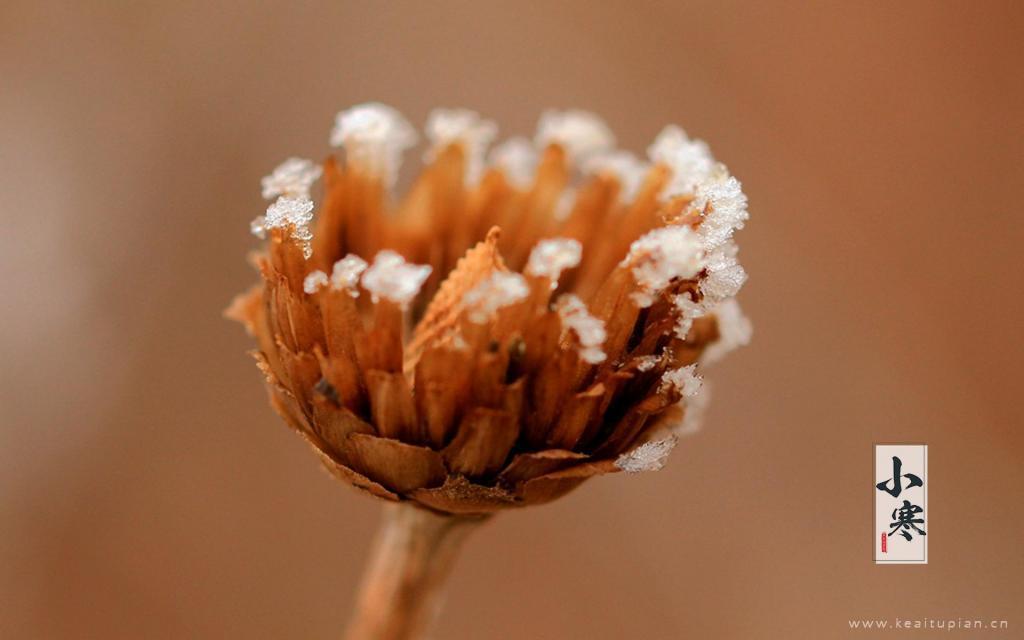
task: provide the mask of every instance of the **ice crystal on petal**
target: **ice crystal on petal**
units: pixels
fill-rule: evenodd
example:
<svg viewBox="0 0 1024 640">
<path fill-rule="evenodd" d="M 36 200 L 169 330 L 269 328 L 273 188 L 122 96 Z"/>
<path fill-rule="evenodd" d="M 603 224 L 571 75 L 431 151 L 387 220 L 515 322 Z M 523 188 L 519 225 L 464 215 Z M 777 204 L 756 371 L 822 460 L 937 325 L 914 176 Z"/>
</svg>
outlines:
<svg viewBox="0 0 1024 640">
<path fill-rule="evenodd" d="M 715 164 L 707 144 L 701 140 L 691 140 L 683 129 L 675 125 L 669 125 L 663 129 L 648 149 L 648 156 L 652 162 L 664 164 L 671 170 L 672 176 L 664 192 L 668 196 L 693 194 L 698 184 L 710 176 Z"/>
<path fill-rule="evenodd" d="M 746 281 L 748 275 L 736 259 L 737 249 L 735 243 L 728 241 L 719 247 L 708 256 L 706 263 L 707 275 L 701 280 L 700 288 L 708 303 L 714 304 L 736 295 Z"/>
<path fill-rule="evenodd" d="M 695 374 L 696 365 L 689 365 L 665 373 L 662 378 L 662 388 L 669 388 L 673 389 L 679 393 L 685 398 L 691 397 L 699 393 L 702 383 L 702 378 Z"/>
<path fill-rule="evenodd" d="M 403 152 L 417 143 L 418 135 L 413 126 L 394 108 L 378 103 L 365 103 L 337 113 L 336 121 L 330 140 L 333 146 L 345 146 L 348 161 L 379 175 L 388 187 L 392 186 L 397 178 Z"/>
<path fill-rule="evenodd" d="M 555 206 L 552 215 L 555 221 L 560 222 L 567 220 L 572 213 L 576 200 L 576 195 L 575 190 L 567 189 L 560 194 Z"/>
<path fill-rule="evenodd" d="M 295 197 L 308 197 L 312 184 L 322 175 L 322 168 L 309 160 L 293 157 L 276 167 L 271 174 L 261 179 L 262 198 L 269 199 L 284 195 Z"/>
<path fill-rule="evenodd" d="M 482 281 L 464 295 L 463 302 L 469 311 L 468 316 L 470 321 L 479 324 L 485 323 L 494 316 L 497 310 L 525 299 L 529 292 L 529 288 L 524 278 L 519 273 L 496 271 Z"/>
<path fill-rule="evenodd" d="M 701 387 L 697 394 L 685 400 L 683 404 L 684 408 L 683 416 L 679 423 L 673 426 L 672 430 L 676 435 L 683 436 L 690 435 L 700 430 L 708 406 L 711 398 L 711 383 L 704 383 Z"/>
<path fill-rule="evenodd" d="M 426 134 L 433 146 L 425 152 L 424 160 L 428 162 L 433 160 L 437 152 L 447 146 L 458 143 L 463 146 L 466 157 L 466 180 L 471 184 L 476 184 L 482 172 L 484 157 L 487 149 L 497 134 L 497 125 L 493 121 L 481 119 L 478 113 L 465 109 L 435 109 L 430 113 L 425 129 Z"/>
<path fill-rule="evenodd" d="M 250 221 L 250 232 L 255 236 L 261 239 L 266 239 L 266 229 L 267 221 L 264 216 L 259 216 Z"/>
<path fill-rule="evenodd" d="M 727 299 L 710 312 L 716 318 L 719 336 L 718 340 L 708 346 L 702 355 L 701 364 L 711 364 L 718 361 L 727 354 L 737 348 L 749 344 L 753 331 L 751 322 L 743 313 L 736 299 Z"/>
<path fill-rule="evenodd" d="M 655 367 L 661 358 L 655 355 L 648 355 L 637 358 L 636 369 L 640 372 L 645 372 L 649 371 Z"/>
<path fill-rule="evenodd" d="M 576 295 L 566 294 L 559 297 L 554 307 L 562 320 L 563 331 L 571 331 L 576 334 L 577 339 L 580 344 L 580 358 L 593 365 L 599 363 L 607 359 L 602 347 L 606 337 L 606 331 L 604 321 L 592 316 L 586 306 Z"/>
<path fill-rule="evenodd" d="M 746 197 L 742 191 L 740 182 L 735 178 L 727 175 L 723 169 L 721 173 L 698 185 L 693 207 L 699 211 L 706 211 L 705 216 L 697 230 L 704 242 L 706 250 L 710 251 L 730 240 L 736 230 L 742 229 L 749 216 Z"/>
<path fill-rule="evenodd" d="M 581 259 L 582 248 L 579 241 L 569 238 L 555 238 L 540 241 L 531 252 L 528 261 L 525 271 L 528 275 L 547 278 L 551 281 L 551 287 L 556 289 L 558 279 L 564 270 L 578 266 Z"/>
<path fill-rule="evenodd" d="M 568 110 L 564 111 L 548 110 L 541 115 L 535 140 L 536 145 L 541 148 L 553 143 L 561 145 L 572 162 L 580 162 L 593 155 L 612 149 L 615 144 L 614 136 L 604 121 L 594 114 L 580 110 Z"/>
<path fill-rule="evenodd" d="M 316 270 L 309 273 L 305 278 L 303 282 L 303 289 L 306 294 L 312 295 L 328 284 L 329 281 L 326 273 L 320 270 Z"/>
<path fill-rule="evenodd" d="M 538 161 L 536 149 L 525 137 L 513 137 L 503 142 L 492 149 L 489 156 L 489 163 L 502 171 L 509 183 L 518 188 L 527 188 L 532 182 Z"/>
<path fill-rule="evenodd" d="M 693 301 L 690 294 L 687 292 L 676 296 L 673 300 L 674 305 L 678 313 L 678 319 L 674 331 L 676 337 L 685 340 L 692 326 L 695 319 L 704 315 L 704 308 L 702 304 Z"/>
<path fill-rule="evenodd" d="M 281 196 L 267 208 L 264 225 L 265 229 L 278 228 L 285 229 L 291 227 L 291 237 L 300 243 L 305 257 L 309 258 L 312 252 L 309 241 L 313 238 L 308 225 L 312 222 L 314 204 L 308 197 L 302 196 L 293 197 L 289 196 Z"/>
<path fill-rule="evenodd" d="M 670 226 L 653 230 L 632 243 L 629 253 L 622 264 L 630 268 L 640 290 L 632 295 L 634 301 L 640 308 L 652 305 L 655 296 L 676 278 L 690 278 L 700 272 L 703 266 L 703 254 L 700 239 L 688 226 Z"/>
<path fill-rule="evenodd" d="M 588 159 L 584 164 L 583 168 L 584 172 L 599 175 L 609 175 L 615 178 L 622 187 L 618 198 L 623 202 L 632 202 L 636 196 L 650 167 L 628 151 L 614 151 L 606 153 L 600 153 Z"/>
<path fill-rule="evenodd" d="M 372 298 L 375 303 L 384 298 L 398 304 L 404 308 L 417 294 L 433 269 L 427 265 L 418 265 L 407 263 L 401 255 L 391 250 L 382 250 L 375 256 L 373 264 L 363 272 L 361 283 L 364 288 L 371 293 Z"/>
<path fill-rule="evenodd" d="M 615 466 L 628 473 L 635 473 L 649 471 L 658 471 L 664 467 L 670 454 L 678 442 L 678 437 L 673 434 L 664 438 L 647 442 L 626 453 L 619 456 L 615 462 Z"/>
<path fill-rule="evenodd" d="M 367 268 L 367 262 L 355 254 L 349 254 L 337 261 L 333 266 L 330 282 L 332 288 L 336 290 L 345 290 L 353 296 L 358 298 L 359 294 L 357 286 L 361 275 Z"/>
</svg>

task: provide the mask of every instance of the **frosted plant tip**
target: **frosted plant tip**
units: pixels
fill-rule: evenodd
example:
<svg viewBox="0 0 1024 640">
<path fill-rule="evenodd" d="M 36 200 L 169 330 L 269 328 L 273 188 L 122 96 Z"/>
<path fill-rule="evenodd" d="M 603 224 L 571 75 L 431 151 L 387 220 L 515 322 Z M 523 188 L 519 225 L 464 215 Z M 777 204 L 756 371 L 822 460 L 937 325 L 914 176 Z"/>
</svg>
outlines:
<svg viewBox="0 0 1024 640">
<path fill-rule="evenodd" d="M 552 289 L 556 288 L 561 273 L 566 269 L 574 268 L 579 265 L 582 253 L 582 247 L 578 240 L 568 238 L 555 238 L 540 241 L 531 251 L 525 271 L 528 275 L 550 279 Z"/>
<path fill-rule="evenodd" d="M 572 294 L 566 294 L 559 297 L 555 304 L 555 309 L 560 317 L 564 331 L 570 331 L 575 334 L 580 346 L 579 353 L 582 360 L 591 364 L 597 364 L 604 361 L 607 356 L 601 347 L 606 339 L 606 331 L 604 322 L 590 314 L 585 304 L 576 296 Z"/>
<path fill-rule="evenodd" d="M 349 162 L 380 176 L 388 186 L 392 186 L 396 180 L 403 152 L 418 143 L 418 135 L 414 127 L 394 108 L 378 103 L 365 103 L 338 113 L 330 141 L 333 146 L 344 146 Z"/>
<path fill-rule="evenodd" d="M 674 331 L 676 337 L 682 340 L 686 339 L 692 327 L 694 320 L 704 314 L 704 307 L 700 303 L 694 302 L 689 292 L 685 292 L 674 297 L 673 303 L 678 315 L 677 322 Z"/>
<path fill-rule="evenodd" d="M 398 304 L 404 308 L 418 293 L 432 270 L 430 266 L 409 264 L 402 256 L 392 250 L 383 250 L 377 254 L 372 265 L 362 274 L 362 286 L 371 293 L 372 298 L 375 303 L 384 298 Z"/>
<path fill-rule="evenodd" d="M 462 144 L 466 155 L 466 178 L 469 183 L 476 184 L 483 170 L 484 155 L 488 147 L 497 135 L 497 125 L 493 121 L 482 119 L 478 113 L 465 109 L 435 109 L 430 114 L 425 129 L 426 135 L 433 145 L 424 153 L 424 160 L 430 162 L 435 158 L 438 151 L 452 144 Z"/>
<path fill-rule="evenodd" d="M 328 277 L 326 273 L 320 270 L 316 270 L 309 273 L 305 278 L 303 282 L 303 289 L 306 294 L 312 295 L 328 284 Z"/>
<path fill-rule="evenodd" d="M 618 457 L 615 462 L 615 466 L 624 471 L 630 473 L 661 470 L 665 465 L 670 454 L 678 442 L 678 438 L 674 434 L 664 438 L 645 443 Z"/>
<path fill-rule="evenodd" d="M 529 186 L 533 178 L 537 163 L 537 153 L 530 141 L 522 137 L 513 137 L 503 142 L 492 149 L 488 159 L 491 165 L 501 170 L 510 184 L 518 188 L 523 189 Z"/>
<path fill-rule="evenodd" d="M 737 248 L 733 241 L 728 241 L 710 254 L 706 261 L 707 276 L 700 282 L 700 288 L 707 302 L 712 304 L 735 296 L 746 282 L 747 274 L 736 258 Z"/>
<path fill-rule="evenodd" d="M 535 142 L 540 149 L 552 144 L 558 144 L 563 148 L 570 159 L 574 161 L 582 161 L 590 156 L 612 149 L 615 144 L 614 136 L 604 121 L 594 114 L 580 110 L 569 110 L 565 111 L 549 110 L 543 113 L 539 121 Z"/>
<path fill-rule="evenodd" d="M 353 297 L 358 297 L 359 294 L 357 286 L 361 275 L 367 268 L 367 262 L 355 254 L 349 254 L 335 263 L 330 278 L 331 289 L 347 291 Z"/>
<path fill-rule="evenodd" d="M 322 175 L 322 168 L 309 160 L 293 157 L 288 159 L 277 167 L 272 173 L 261 180 L 262 198 L 269 199 L 284 195 L 295 197 L 308 197 L 312 184 Z"/>
<path fill-rule="evenodd" d="M 663 129 L 648 149 L 648 156 L 651 161 L 667 166 L 672 174 L 669 182 L 665 189 L 665 194 L 670 197 L 680 195 L 692 195 L 699 184 L 712 174 L 715 162 L 706 143 L 700 140 L 691 140 L 682 128 L 675 125 L 669 125 Z"/>
<path fill-rule="evenodd" d="M 747 199 L 738 180 L 728 175 L 722 167 L 722 172 L 699 184 L 696 191 L 696 198 L 693 204 L 693 208 L 705 215 L 697 230 L 704 243 L 706 250 L 710 251 L 722 245 L 731 239 L 735 231 L 743 228 L 749 216 L 747 208 Z"/>
<path fill-rule="evenodd" d="M 711 364 L 720 360 L 728 353 L 740 347 L 748 345 L 751 341 L 753 329 L 750 320 L 745 316 L 736 300 L 731 298 L 721 303 L 710 312 L 715 318 L 717 323 L 719 338 L 708 346 L 702 354 L 700 362 L 704 364 Z"/>
<path fill-rule="evenodd" d="M 518 273 L 495 271 L 487 278 L 482 281 L 464 295 L 463 302 L 468 310 L 468 317 L 471 322 L 478 324 L 483 324 L 492 318 L 498 309 L 519 302 L 527 297 L 529 290 L 524 278 Z"/>
<path fill-rule="evenodd" d="M 310 242 L 312 234 L 308 226 L 312 220 L 314 204 L 308 197 L 302 196 L 293 197 L 289 196 L 281 196 L 267 208 L 264 225 L 264 229 L 279 228 L 284 229 L 291 228 L 291 237 L 300 243 L 304 256 L 308 259 L 312 253 Z"/>
<path fill-rule="evenodd" d="M 697 395 L 700 391 L 702 383 L 702 379 L 695 374 L 696 365 L 690 365 L 666 372 L 663 376 L 661 384 L 662 388 L 676 390 L 683 398 L 688 398 Z"/>
<path fill-rule="evenodd" d="M 586 161 L 583 168 L 586 173 L 611 176 L 620 184 L 621 190 L 618 199 L 623 202 L 633 202 L 650 168 L 647 164 L 642 162 L 631 153 L 624 151 L 615 151 L 596 155 Z"/>
<path fill-rule="evenodd" d="M 639 307 L 647 307 L 653 304 L 655 296 L 677 278 L 690 278 L 698 274 L 703 267 L 703 254 L 700 239 L 688 226 L 670 226 L 653 230 L 632 243 L 629 252 L 622 265 L 630 268 L 638 286 L 638 290 L 632 294 L 632 298 Z"/>
</svg>

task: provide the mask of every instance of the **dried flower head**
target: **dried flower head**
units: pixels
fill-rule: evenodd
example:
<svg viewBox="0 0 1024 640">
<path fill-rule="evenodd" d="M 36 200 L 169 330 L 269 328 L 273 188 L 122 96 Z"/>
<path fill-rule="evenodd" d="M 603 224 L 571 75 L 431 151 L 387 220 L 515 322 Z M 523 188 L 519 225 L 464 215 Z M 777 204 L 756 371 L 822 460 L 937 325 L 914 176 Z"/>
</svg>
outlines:
<svg viewBox="0 0 1024 640">
<path fill-rule="evenodd" d="M 701 367 L 750 340 L 750 325 L 733 298 L 746 279 L 733 237 L 748 218 L 740 183 L 712 158 L 705 143 L 689 139 L 679 127 L 667 127 L 648 150 L 650 165 L 614 148 L 614 137 L 601 120 L 583 111 L 545 112 L 533 142 L 512 138 L 486 154 L 497 127 L 469 110 L 433 111 L 426 127 L 425 168 L 401 200 L 391 196 L 403 153 L 419 140 L 416 131 L 392 108 L 372 103 L 340 112 L 330 142 L 344 148 L 344 159 L 328 158 L 322 168 L 324 188 L 314 228 L 309 186 L 322 169 L 292 158 L 263 181 L 264 195 L 278 198 L 253 227 L 268 243 L 256 261 L 263 283 L 237 298 L 228 315 L 243 322 L 259 343 L 255 355 L 277 412 L 310 442 L 332 474 L 383 499 L 413 502 L 443 513 L 477 514 L 553 500 L 596 474 L 658 470 L 676 442 L 675 433 L 693 431 L 705 400 Z"/>
</svg>

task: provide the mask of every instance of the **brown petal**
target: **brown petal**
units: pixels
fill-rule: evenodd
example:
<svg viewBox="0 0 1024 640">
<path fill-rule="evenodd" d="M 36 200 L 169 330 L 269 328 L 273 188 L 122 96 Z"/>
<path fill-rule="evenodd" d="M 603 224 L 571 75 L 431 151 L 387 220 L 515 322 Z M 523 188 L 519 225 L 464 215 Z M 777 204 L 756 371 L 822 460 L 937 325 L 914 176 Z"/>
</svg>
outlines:
<svg viewBox="0 0 1024 640">
<path fill-rule="evenodd" d="M 312 406 L 314 428 L 316 432 L 330 448 L 331 452 L 337 459 L 345 461 L 347 455 L 348 437 L 349 433 L 361 433 L 374 434 L 375 430 L 371 425 L 360 418 L 346 408 L 334 406 L 330 401 L 318 394 L 314 398 Z"/>
<path fill-rule="evenodd" d="M 524 505 L 541 504 L 554 500 L 566 494 L 594 475 L 599 475 L 621 471 L 615 465 L 613 460 L 603 460 L 599 461 L 584 463 L 529 480 L 523 484 L 520 492 Z"/>
<path fill-rule="evenodd" d="M 396 440 L 359 433 L 354 433 L 349 436 L 349 453 L 353 468 L 398 493 L 405 493 L 421 488 L 437 487 L 443 483 L 447 474 L 440 454 L 428 448 L 407 444 Z"/>
<path fill-rule="evenodd" d="M 503 486 L 514 488 L 519 484 L 528 480 L 551 473 L 588 458 L 587 454 L 558 449 L 549 449 L 544 451 L 525 453 L 516 455 L 511 462 L 501 473 L 498 477 L 498 483 Z"/>
<path fill-rule="evenodd" d="M 401 372 L 403 367 L 402 356 L 403 310 L 395 303 L 385 299 L 381 299 L 373 304 L 373 325 L 364 338 L 355 344 L 360 366 L 365 370 L 374 369 L 391 372 Z"/>
<path fill-rule="evenodd" d="M 625 450 L 637 437 L 643 430 L 645 424 L 650 416 L 659 413 L 672 404 L 672 399 L 661 393 L 655 392 L 629 410 L 623 418 L 614 426 L 605 439 L 597 448 L 595 452 L 595 456 L 614 456 Z"/>
<path fill-rule="evenodd" d="M 584 392 L 578 393 L 571 397 L 565 405 L 554 427 L 548 432 L 546 439 L 547 445 L 554 448 L 573 449 L 578 444 L 587 426 L 602 403 L 607 390 L 602 383 L 596 383 Z"/>
<path fill-rule="evenodd" d="M 417 420 L 416 411 L 408 381 L 402 373 L 371 370 L 366 372 L 366 380 L 369 394 L 372 419 L 380 435 L 386 438 L 395 438 L 415 442 L 425 441 Z"/>
<path fill-rule="evenodd" d="M 314 446 L 314 450 L 325 468 L 333 475 L 339 479 L 357 488 L 368 492 L 373 496 L 393 501 L 401 500 L 399 496 L 376 482 L 334 460 L 328 455 Z"/>
<path fill-rule="evenodd" d="M 501 488 L 484 486 L 473 483 L 461 476 L 449 476 L 441 487 L 430 489 L 418 489 L 410 493 L 409 497 L 432 509 L 448 513 L 469 515 L 476 514 L 483 515 L 517 505 L 516 497 Z"/>
<path fill-rule="evenodd" d="M 418 362 L 415 370 L 414 395 L 417 412 L 430 443 L 436 448 L 441 448 L 447 442 L 468 394 L 471 380 L 471 355 L 469 351 L 448 346 L 426 348 Z"/>
<path fill-rule="evenodd" d="M 442 452 L 448 469 L 452 472 L 472 477 L 484 476 L 498 471 L 504 463 L 519 434 L 519 427 L 512 415 L 505 411 L 476 407 L 465 415 L 453 440 Z"/>
</svg>

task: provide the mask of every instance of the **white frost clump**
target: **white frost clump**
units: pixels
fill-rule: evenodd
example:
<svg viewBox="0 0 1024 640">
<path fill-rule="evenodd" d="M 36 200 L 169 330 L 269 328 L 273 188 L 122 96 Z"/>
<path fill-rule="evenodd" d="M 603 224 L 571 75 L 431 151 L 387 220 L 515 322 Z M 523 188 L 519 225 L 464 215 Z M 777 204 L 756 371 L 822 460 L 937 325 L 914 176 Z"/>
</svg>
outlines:
<svg viewBox="0 0 1024 640">
<path fill-rule="evenodd" d="M 707 257 L 706 266 L 707 274 L 700 284 L 701 291 L 704 295 L 706 304 L 714 304 L 735 296 L 746 282 L 747 276 L 746 272 L 739 263 L 736 256 L 738 248 L 734 242 L 729 241 L 720 246 Z"/>
<path fill-rule="evenodd" d="M 678 319 L 674 331 L 675 335 L 680 339 L 685 340 L 693 324 L 694 320 L 704 315 L 704 308 L 702 304 L 693 301 L 689 292 L 685 292 L 674 297 L 673 303 L 678 313 Z"/>
<path fill-rule="evenodd" d="M 621 264 L 630 268 L 640 290 L 632 294 L 632 298 L 639 307 L 647 307 L 653 304 L 655 296 L 677 278 L 689 278 L 698 274 L 703 267 L 703 253 L 700 238 L 687 226 L 669 226 L 653 230 L 632 243 L 629 253 Z"/>
<path fill-rule="evenodd" d="M 625 151 L 615 151 L 596 155 L 590 158 L 584 163 L 583 172 L 598 175 L 608 175 L 616 179 L 621 187 L 619 197 L 620 201 L 629 203 L 634 200 L 650 168 L 647 164 L 641 161 L 632 153 Z"/>
<path fill-rule="evenodd" d="M 665 190 L 666 196 L 688 195 L 693 194 L 698 184 L 710 176 L 715 164 L 707 144 L 701 140 L 691 140 L 683 129 L 675 125 L 670 125 L 663 129 L 648 149 L 648 156 L 652 162 L 666 165 L 672 172 L 672 176 Z"/>
<path fill-rule="evenodd" d="M 711 251 L 729 241 L 735 231 L 743 228 L 749 216 L 747 208 L 747 197 L 743 194 L 740 182 L 736 178 L 729 176 L 722 167 L 714 176 L 698 185 L 693 206 L 698 212 L 708 211 L 697 230 L 703 241 L 707 251 Z"/>
<path fill-rule="evenodd" d="M 646 372 L 652 370 L 658 363 L 661 357 L 654 355 L 648 355 L 637 358 L 636 363 L 636 369 L 640 372 Z"/>
<path fill-rule="evenodd" d="M 312 200 L 305 196 L 282 196 L 269 206 L 264 217 L 258 217 L 250 223 L 250 229 L 254 234 L 261 238 L 265 237 L 266 230 L 276 228 L 286 229 L 291 225 L 292 229 L 291 237 L 300 243 L 304 256 L 308 259 L 312 254 L 311 244 L 312 234 L 309 227 L 313 217 L 312 213 L 314 206 Z"/>
<path fill-rule="evenodd" d="M 529 187 L 533 179 L 538 161 L 536 149 L 525 137 L 513 137 L 503 142 L 492 149 L 489 155 L 489 161 L 491 165 L 502 170 L 509 183 L 518 188 L 523 189 Z"/>
<path fill-rule="evenodd" d="M 464 295 L 463 301 L 469 312 L 468 316 L 470 321 L 479 324 L 483 324 L 493 317 L 497 310 L 525 299 L 529 292 L 529 288 L 524 278 L 519 273 L 496 271 L 482 281 Z"/>
<path fill-rule="evenodd" d="M 305 278 L 303 282 L 303 289 L 306 294 L 312 295 L 328 284 L 329 280 L 327 274 L 320 270 L 316 270 L 309 273 Z"/>
<path fill-rule="evenodd" d="M 271 199 L 282 195 L 294 197 L 309 197 L 311 185 L 322 175 L 322 168 L 307 159 L 292 157 L 276 167 L 272 173 L 261 180 L 262 198 Z"/>
<path fill-rule="evenodd" d="M 581 162 L 592 155 L 612 149 L 615 144 L 615 137 L 604 121 L 594 114 L 580 110 L 568 110 L 564 111 L 548 110 L 541 114 L 535 139 L 536 147 L 543 148 L 553 143 L 560 145 L 565 151 L 571 162 Z"/>
<path fill-rule="evenodd" d="M 629 473 L 635 473 L 649 471 L 658 471 L 664 467 L 670 454 L 678 442 L 678 436 L 670 435 L 664 438 L 647 442 L 626 453 L 619 456 L 614 463 L 617 468 Z"/>
<path fill-rule="evenodd" d="M 555 308 L 561 319 L 563 331 L 571 331 L 576 334 L 580 346 L 579 353 L 582 360 L 591 364 L 598 364 L 606 359 L 606 355 L 601 347 L 606 339 L 606 331 L 604 322 L 590 314 L 586 306 L 577 296 L 570 294 L 564 294 L 556 301 Z"/>
<path fill-rule="evenodd" d="M 365 260 L 354 254 L 349 254 L 337 261 L 333 266 L 330 282 L 332 289 L 346 291 L 353 297 L 358 297 L 359 294 L 357 286 L 361 275 L 366 269 L 368 265 Z"/>
<path fill-rule="evenodd" d="M 711 384 L 702 384 L 700 391 L 695 395 L 680 403 L 683 408 L 683 418 L 671 429 L 674 433 L 680 436 L 690 435 L 700 430 L 711 398 Z"/>
<path fill-rule="evenodd" d="M 581 259 L 582 248 L 579 241 L 569 238 L 555 238 L 540 241 L 531 251 L 525 271 L 528 275 L 547 278 L 551 281 L 551 289 L 556 288 L 559 277 L 564 270 L 578 266 Z"/>
<path fill-rule="evenodd" d="M 690 365 L 666 372 L 663 376 L 661 383 L 662 389 L 670 388 L 676 391 L 685 398 L 692 397 L 698 394 L 701 388 L 702 382 L 702 378 L 695 374 L 696 365 Z"/>
<path fill-rule="evenodd" d="M 424 154 L 424 161 L 431 162 L 439 151 L 452 144 L 461 144 L 466 154 L 466 178 L 468 183 L 474 184 L 478 181 L 483 169 L 484 154 L 497 134 L 498 126 L 492 121 L 482 119 L 478 113 L 465 109 L 435 109 L 430 113 L 424 130 L 432 145 Z"/>
<path fill-rule="evenodd" d="M 362 286 L 371 293 L 372 299 L 375 303 L 382 297 L 405 307 L 419 291 L 433 269 L 427 265 L 408 264 L 402 256 L 392 250 L 383 250 L 376 255 L 373 264 L 362 274 Z"/>
<path fill-rule="evenodd" d="M 752 336 L 752 325 L 750 321 L 743 313 L 736 299 L 728 299 L 710 311 L 715 316 L 718 328 L 719 338 L 705 349 L 700 360 L 701 364 L 711 364 L 718 361 L 728 353 L 740 347 L 749 344 Z"/>
<path fill-rule="evenodd" d="M 332 146 L 345 146 L 348 161 L 379 175 L 387 186 L 392 186 L 397 178 L 403 152 L 417 143 L 418 135 L 413 126 L 394 108 L 378 103 L 365 103 L 337 113 L 335 126 L 332 131 L 330 141 Z"/>
</svg>

